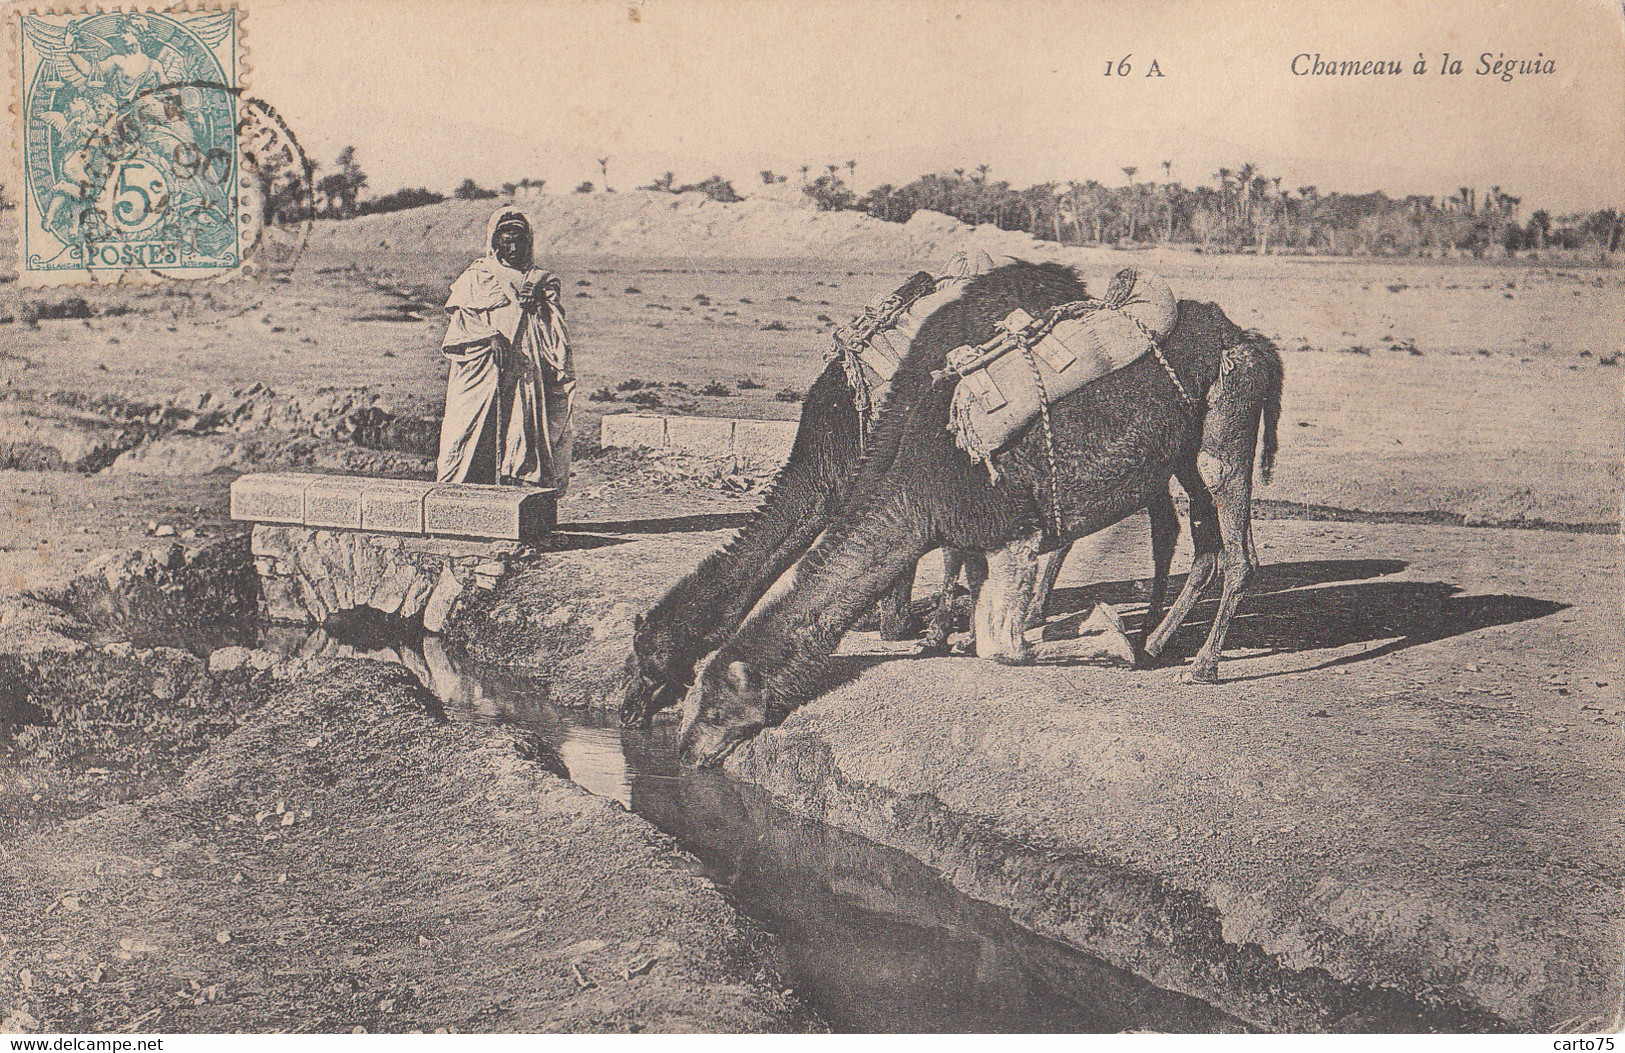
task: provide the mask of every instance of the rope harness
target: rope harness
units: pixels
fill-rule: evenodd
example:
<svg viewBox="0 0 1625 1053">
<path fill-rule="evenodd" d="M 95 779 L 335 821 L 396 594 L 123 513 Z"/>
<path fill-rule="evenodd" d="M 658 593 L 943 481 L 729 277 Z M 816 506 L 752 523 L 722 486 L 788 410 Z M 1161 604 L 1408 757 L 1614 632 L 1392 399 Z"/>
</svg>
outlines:
<svg viewBox="0 0 1625 1053">
<path fill-rule="evenodd" d="M 854 395 L 854 405 L 859 417 L 859 453 L 866 457 L 868 435 L 872 424 L 874 389 L 888 384 L 872 385 L 869 380 L 863 355 L 873 350 L 873 341 L 877 335 L 897 328 L 899 322 L 919 300 L 938 291 L 956 278 L 934 278 L 928 281 L 922 272 L 879 303 L 866 306 L 863 313 L 832 332 L 832 349 L 826 354 L 826 360 L 839 359 Z"/>
<path fill-rule="evenodd" d="M 1190 393 L 1163 351 L 1161 338 L 1140 320 L 1121 308 L 1132 284 L 1127 283 L 1120 288 L 1109 289 L 1106 299 L 1072 301 L 1052 307 L 1037 318 L 1021 315 L 1029 320 L 1015 327 L 1002 326 L 996 335 L 973 349 L 973 355 L 932 373 L 933 384 L 962 381 L 1011 352 L 1019 351 L 1027 364 L 1039 395 L 1039 420 L 1044 439 L 1048 529 L 1058 537 L 1061 532 L 1061 515 L 1058 496 L 1058 471 L 1053 430 L 1049 411 L 1050 399 L 1035 357 L 1045 353 L 1039 345 L 1062 322 L 1079 319 L 1098 311 L 1112 311 L 1126 317 L 1145 336 L 1151 352 L 1171 383 L 1181 403 L 1191 409 L 1200 404 Z"/>
<path fill-rule="evenodd" d="M 1149 349 L 1172 385 L 1181 403 L 1192 410 L 1199 405 L 1164 353 L 1161 338 L 1141 320 L 1122 308 L 1133 288 L 1133 280 L 1120 284 L 1114 280 L 1104 299 L 1075 300 L 1052 307 L 1034 319 L 1021 311 L 1012 317 L 1027 321 L 1015 326 L 1008 317 L 993 337 L 971 349 L 975 353 L 932 373 L 933 385 L 966 380 L 987 382 L 986 376 L 974 377 L 978 370 L 1014 351 L 1019 351 L 1027 364 L 1039 397 L 1039 419 L 1044 441 L 1048 529 L 1053 536 L 1061 535 L 1061 513 L 1057 487 L 1058 467 L 1047 389 L 1035 355 L 1049 356 L 1040 345 L 1062 322 L 1081 319 L 1094 312 L 1111 311 L 1126 317 L 1145 336 Z M 832 347 L 825 360 L 840 359 L 851 390 L 859 420 L 859 453 L 865 456 L 874 412 L 874 390 L 890 383 L 888 379 L 877 385 L 870 382 L 864 355 L 874 351 L 874 337 L 894 329 L 917 302 L 961 278 L 932 278 L 922 273 L 832 333 Z"/>
</svg>

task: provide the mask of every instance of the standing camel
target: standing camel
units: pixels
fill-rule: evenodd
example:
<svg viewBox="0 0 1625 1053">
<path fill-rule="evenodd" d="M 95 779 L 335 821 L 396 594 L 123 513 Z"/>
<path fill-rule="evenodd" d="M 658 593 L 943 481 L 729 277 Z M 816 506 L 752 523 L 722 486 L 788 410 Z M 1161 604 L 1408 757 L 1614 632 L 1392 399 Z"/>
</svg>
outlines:
<svg viewBox="0 0 1625 1053">
<path fill-rule="evenodd" d="M 982 341 L 1014 306 L 1034 315 L 1084 296 L 1082 284 L 1068 267 L 1016 263 L 976 279 L 957 303 L 959 325 L 923 326 L 896 375 L 870 444 L 885 454 L 862 466 L 844 511 L 797 567 L 793 588 L 755 612 L 713 656 L 684 705 L 683 756 L 703 764 L 714 764 L 738 743 L 785 718 L 794 707 L 813 696 L 822 667 L 858 614 L 925 551 L 943 545 L 987 552 L 990 574 L 978 597 L 975 624 L 978 654 L 1014 664 L 1033 660 L 1024 635 L 1034 591 L 1037 556 L 1161 502 L 1173 476 L 1189 494 L 1195 558 L 1183 592 L 1144 647 L 1154 662 L 1215 574 L 1223 571 L 1224 596 L 1206 641 L 1186 677 L 1213 682 L 1224 636 L 1254 567 L 1249 520 L 1253 464 L 1263 424 L 1262 474 L 1266 482 L 1275 455 L 1282 375 L 1280 356 L 1267 338 L 1238 329 L 1216 305 L 1184 301 L 1161 356 L 1148 355 L 1078 390 L 1050 407 L 1055 470 L 1050 477 L 1043 428 L 1032 426 L 1000 457 L 998 482 L 956 446 L 947 428 L 952 387 L 932 380 L 965 332 Z M 1059 522 L 1045 523 L 1054 508 Z"/>
</svg>

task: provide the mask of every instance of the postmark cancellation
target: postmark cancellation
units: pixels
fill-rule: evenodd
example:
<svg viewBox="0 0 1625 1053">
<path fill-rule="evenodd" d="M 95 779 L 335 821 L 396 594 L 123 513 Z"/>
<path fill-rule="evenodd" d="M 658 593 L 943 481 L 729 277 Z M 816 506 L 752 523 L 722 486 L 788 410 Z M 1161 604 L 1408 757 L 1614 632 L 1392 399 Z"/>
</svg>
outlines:
<svg viewBox="0 0 1625 1053">
<path fill-rule="evenodd" d="M 276 137 L 263 112 L 243 97 L 242 10 L 233 6 L 157 10 L 114 8 L 56 12 L 11 8 L 6 12 L 17 80 L 9 87 L 16 125 L 18 282 L 28 285 L 151 282 L 221 277 L 241 271 L 260 245 L 267 196 L 277 195 L 276 177 L 245 161 L 244 145 Z M 297 180 L 296 144 L 286 168 Z"/>
</svg>

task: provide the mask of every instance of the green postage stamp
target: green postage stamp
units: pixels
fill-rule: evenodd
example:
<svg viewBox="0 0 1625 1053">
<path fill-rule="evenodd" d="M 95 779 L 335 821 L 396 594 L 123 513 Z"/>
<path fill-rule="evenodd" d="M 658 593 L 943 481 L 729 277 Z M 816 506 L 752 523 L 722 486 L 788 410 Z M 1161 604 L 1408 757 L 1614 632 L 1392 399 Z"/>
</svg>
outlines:
<svg viewBox="0 0 1625 1053">
<path fill-rule="evenodd" d="M 242 10 L 227 6 L 202 9 L 111 9 L 62 12 L 9 9 L 7 22 L 14 49 L 16 137 L 20 207 L 16 212 L 19 282 L 28 285 L 129 283 L 228 276 L 250 263 L 264 224 L 264 197 L 276 179 L 266 180 L 265 166 L 244 161 L 245 140 L 266 140 L 267 116 L 241 96 L 245 71 L 240 41 Z"/>
</svg>

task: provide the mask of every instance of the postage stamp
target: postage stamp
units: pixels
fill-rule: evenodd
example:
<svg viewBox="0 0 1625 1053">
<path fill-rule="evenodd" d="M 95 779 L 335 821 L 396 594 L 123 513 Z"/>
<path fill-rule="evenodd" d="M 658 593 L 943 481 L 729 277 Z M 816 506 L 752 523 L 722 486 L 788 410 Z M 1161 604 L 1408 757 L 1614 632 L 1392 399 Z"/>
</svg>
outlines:
<svg viewBox="0 0 1625 1053">
<path fill-rule="evenodd" d="M 241 10 L 233 6 L 200 10 L 107 10 L 58 13 L 12 10 L 9 29 L 17 48 L 17 117 L 21 208 L 17 209 L 19 283 L 29 285 L 144 282 L 221 277 L 240 271 L 261 240 L 265 209 L 257 206 L 276 190 L 243 163 L 245 138 L 265 144 L 270 121 L 242 98 Z"/>
</svg>

